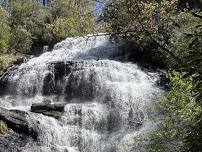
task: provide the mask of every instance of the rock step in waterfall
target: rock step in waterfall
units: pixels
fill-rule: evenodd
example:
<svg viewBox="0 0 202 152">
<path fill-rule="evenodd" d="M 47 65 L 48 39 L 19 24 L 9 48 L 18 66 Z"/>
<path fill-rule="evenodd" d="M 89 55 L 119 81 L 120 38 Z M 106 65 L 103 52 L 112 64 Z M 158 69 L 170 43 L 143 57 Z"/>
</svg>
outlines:
<svg viewBox="0 0 202 152">
<path fill-rule="evenodd" d="M 117 37 L 102 36 L 98 34 L 97 36 L 91 35 L 84 37 L 69 38 L 55 45 L 54 49 L 50 52 L 46 52 L 39 56 L 31 59 L 17 67 L 10 69 L 1 79 L 1 87 L 0 106 L 13 111 L 24 111 L 26 115 L 27 126 L 36 134 L 36 138 L 32 140 L 28 140 L 25 145 L 18 147 L 13 151 L 32 152 L 130 152 L 133 147 L 133 139 L 139 134 L 150 127 L 147 111 L 146 107 L 163 92 L 156 84 L 159 79 L 157 72 L 150 72 L 141 70 L 136 64 L 123 62 L 124 54 L 126 50 L 125 43 L 121 38 Z M 1 145 L 0 151 L 5 151 L 9 149 Z"/>
</svg>

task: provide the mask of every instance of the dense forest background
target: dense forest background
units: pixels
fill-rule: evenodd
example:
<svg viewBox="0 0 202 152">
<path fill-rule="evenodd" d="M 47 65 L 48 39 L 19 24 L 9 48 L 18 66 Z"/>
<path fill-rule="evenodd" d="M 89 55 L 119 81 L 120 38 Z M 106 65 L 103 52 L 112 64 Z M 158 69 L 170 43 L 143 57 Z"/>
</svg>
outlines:
<svg viewBox="0 0 202 152">
<path fill-rule="evenodd" d="M 202 145 L 202 54 L 202 0 L 127 0 L 105 1 L 71 0 L 60 0 L 54 1 L 45 7 L 34 0 L 29 0 L 25 1 L 19 0 L 12 0 L 10 9 L 5 10 L 2 6 L 0 9 L 0 69 L 1 73 L 20 58 L 28 54 L 35 54 L 34 50 L 42 47 L 46 45 L 51 46 L 67 37 L 76 36 L 82 36 L 90 33 L 105 32 L 111 35 L 119 35 L 127 40 L 128 45 L 132 46 L 131 52 L 133 60 L 154 65 L 159 68 L 165 70 L 169 76 L 170 82 L 166 92 L 164 96 L 156 101 L 154 105 L 151 105 L 151 111 L 159 111 L 153 113 L 152 118 L 157 125 L 156 129 L 146 133 L 149 140 L 146 145 L 148 151 L 160 152 L 164 151 L 168 152 L 183 151 L 200 152 Z M 6 130 L 6 123 L 0 122 L 0 133 L 4 133 Z M 144 139 L 140 137 L 134 140 L 134 145 L 138 145 L 138 143 L 148 139 Z"/>
</svg>

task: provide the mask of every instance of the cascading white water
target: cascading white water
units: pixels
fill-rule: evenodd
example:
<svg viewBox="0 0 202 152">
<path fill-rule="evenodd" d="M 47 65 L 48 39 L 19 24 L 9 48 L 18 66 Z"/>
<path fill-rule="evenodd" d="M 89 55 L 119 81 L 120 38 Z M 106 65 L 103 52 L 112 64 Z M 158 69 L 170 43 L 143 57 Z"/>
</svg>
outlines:
<svg viewBox="0 0 202 152">
<path fill-rule="evenodd" d="M 66 103 L 64 114 L 57 121 L 57 119 L 39 114 L 29 112 L 29 123 L 35 130 L 38 134 L 37 141 L 33 143 L 30 143 L 21 150 L 27 152 L 50 152 L 48 151 L 58 152 L 128 152 L 132 151 L 133 140 L 136 135 L 141 133 L 146 127 L 148 123 L 147 118 L 146 106 L 155 98 L 161 94 L 162 90 L 158 88 L 155 84 L 158 79 L 157 73 L 146 72 L 141 70 L 136 64 L 128 63 L 124 63 L 116 60 L 122 55 L 121 47 L 124 42 L 118 37 L 111 39 L 107 36 L 97 36 L 89 35 L 85 37 L 68 38 L 55 46 L 52 52 L 47 52 L 38 57 L 30 59 L 27 63 L 24 63 L 10 75 L 9 79 L 10 89 L 6 96 L 0 98 L 0 106 L 17 109 L 25 110 L 29 110 L 32 103 L 39 103 L 47 99 L 54 103 L 59 102 Z M 71 61 L 70 65 L 55 72 L 55 64 L 60 63 L 64 63 L 61 65 L 65 65 Z M 44 82 L 48 75 L 51 80 L 47 83 Z M 48 94 L 44 92 L 44 87 L 48 89 Z"/>
</svg>

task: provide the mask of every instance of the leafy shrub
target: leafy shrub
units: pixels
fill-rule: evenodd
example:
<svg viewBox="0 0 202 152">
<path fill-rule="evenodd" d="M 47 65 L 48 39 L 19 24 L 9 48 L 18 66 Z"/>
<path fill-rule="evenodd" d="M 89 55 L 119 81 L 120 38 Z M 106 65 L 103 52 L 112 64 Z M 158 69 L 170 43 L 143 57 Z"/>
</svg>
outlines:
<svg viewBox="0 0 202 152">
<path fill-rule="evenodd" d="M 8 44 L 10 36 L 10 28 L 8 22 L 8 18 L 5 12 L 6 11 L 2 11 L 4 10 L 0 7 L 0 53 L 2 53 L 2 51 L 8 47 Z"/>
<path fill-rule="evenodd" d="M 95 18 L 89 7 L 86 7 L 88 1 L 73 0 L 75 1 L 63 0 L 59 0 L 51 2 L 49 6 L 44 7 L 39 4 L 34 0 L 23 1 L 19 0 L 14 0 L 16 1 L 12 1 L 12 12 L 9 19 L 10 20 L 10 24 L 12 31 L 12 39 L 10 45 L 13 50 L 18 51 L 25 53 L 29 51 L 31 45 L 40 45 L 38 46 L 48 45 L 59 41 L 69 36 L 76 36 L 86 34 L 90 32 L 95 29 Z M 18 41 L 13 41 L 17 38 Z"/>
<path fill-rule="evenodd" d="M 76 10 L 76 6 L 74 9 L 75 10 L 72 10 L 72 4 L 73 6 L 76 1 L 77 0 L 74 0 L 72 2 L 69 0 L 59 0 L 52 2 L 49 7 L 50 8 L 48 8 L 52 18 L 50 19 L 55 20 L 57 20 L 59 18 L 67 18 L 65 17 L 70 16 L 70 13 L 71 15 L 73 11 L 77 11 Z"/>
<path fill-rule="evenodd" d="M 87 5 L 87 1 L 73 0 L 75 1 L 63 0 L 57 0 L 59 1 L 54 1 L 48 8 L 50 16 L 49 17 L 48 29 L 50 30 L 49 33 L 52 33 L 53 41 L 58 41 L 68 36 L 80 36 L 86 34 L 91 33 L 94 31 L 96 23 L 94 14 L 92 12 L 86 5 Z"/>
<path fill-rule="evenodd" d="M 28 29 L 32 27 L 32 22 L 33 18 L 38 14 L 36 14 L 39 8 L 39 6 L 37 2 L 33 0 L 28 0 L 24 1 L 20 0 L 12 0 L 11 6 L 12 4 L 12 9 L 9 20 L 10 20 L 10 22 L 11 28 L 15 28 L 15 26 L 22 26 L 28 30 Z"/>
<path fill-rule="evenodd" d="M 16 61 L 18 57 L 13 55 L 4 54 L 5 55 L 1 54 L 3 55 L 0 55 L 0 71 L 5 69 L 9 66 L 14 62 Z"/>
<path fill-rule="evenodd" d="M 199 126 L 201 113 L 202 113 L 202 107 L 196 101 L 195 97 L 193 97 L 193 89 L 194 85 L 192 83 L 192 78 L 188 78 L 184 79 L 182 77 L 179 73 L 175 73 L 171 78 L 171 88 L 167 94 L 155 103 L 156 108 L 158 111 L 157 115 L 154 120 L 155 120 L 157 127 L 155 131 L 150 134 L 150 143 L 148 147 L 150 151 L 156 152 L 160 152 L 164 149 L 165 152 L 184 151 L 192 151 L 189 144 L 190 140 L 190 135 L 195 131 L 199 134 L 195 134 L 195 140 L 190 142 L 196 142 L 200 143 L 202 137 L 200 135 L 198 131 L 192 128 Z M 197 146 L 194 151 L 198 151 L 201 144 Z"/>
<path fill-rule="evenodd" d="M 125 37 L 135 45 L 134 54 L 140 54 L 140 60 L 145 60 L 141 56 L 148 54 L 147 58 L 153 63 L 170 67 L 172 65 L 178 63 L 175 51 L 171 50 L 172 46 L 172 37 L 179 34 L 181 28 L 185 25 L 192 22 L 191 14 L 187 18 L 181 16 L 185 16 L 190 13 L 185 10 L 184 12 L 180 12 L 177 8 L 178 4 L 178 0 L 164 0 L 160 1 L 150 0 L 141 1 L 131 0 L 124 0 L 122 1 L 117 1 L 113 3 L 106 6 L 105 10 L 101 16 L 100 21 L 105 23 L 107 31 L 111 33 L 117 33 L 122 36 Z M 174 62 L 173 64 L 170 62 Z"/>
<path fill-rule="evenodd" d="M 13 29 L 12 34 L 12 36 L 10 40 L 10 47 L 11 49 L 21 53 L 27 53 L 29 52 L 32 45 L 32 36 L 30 32 L 29 32 L 25 29 L 21 27 L 15 27 L 17 28 Z"/>
</svg>

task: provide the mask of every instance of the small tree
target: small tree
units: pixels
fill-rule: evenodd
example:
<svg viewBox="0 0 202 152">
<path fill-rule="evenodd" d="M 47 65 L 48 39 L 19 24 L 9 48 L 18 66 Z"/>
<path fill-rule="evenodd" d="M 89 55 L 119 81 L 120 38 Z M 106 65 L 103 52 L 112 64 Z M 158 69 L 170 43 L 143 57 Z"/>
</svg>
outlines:
<svg viewBox="0 0 202 152">
<path fill-rule="evenodd" d="M 198 126 L 200 120 L 199 118 L 202 112 L 202 107 L 198 104 L 196 99 L 193 95 L 192 91 L 195 85 L 192 84 L 192 79 L 193 78 L 189 77 L 185 79 L 178 73 L 174 73 L 171 79 L 171 87 L 168 93 L 155 103 L 156 110 L 158 111 L 157 116 L 154 117 L 155 122 L 157 125 L 157 130 L 156 130 L 150 134 L 151 141 L 148 147 L 149 150 L 155 152 L 162 151 L 162 149 L 165 149 L 165 152 L 184 151 L 196 151 L 200 150 L 200 145 L 195 144 L 200 142 L 200 135 L 198 130 L 191 130 Z M 190 134 L 195 134 L 193 141 L 190 141 Z M 190 147 L 189 142 L 193 143 L 197 147 Z"/>
<path fill-rule="evenodd" d="M 10 36 L 10 29 L 8 21 L 8 17 L 3 9 L 0 7 L 0 53 L 2 53 L 8 46 L 8 44 Z"/>
<path fill-rule="evenodd" d="M 32 45 L 32 37 L 31 33 L 22 27 L 20 26 L 14 28 L 12 32 L 12 36 L 10 40 L 10 49 L 15 51 L 18 52 L 23 53 L 27 53 L 29 52 Z"/>
</svg>

